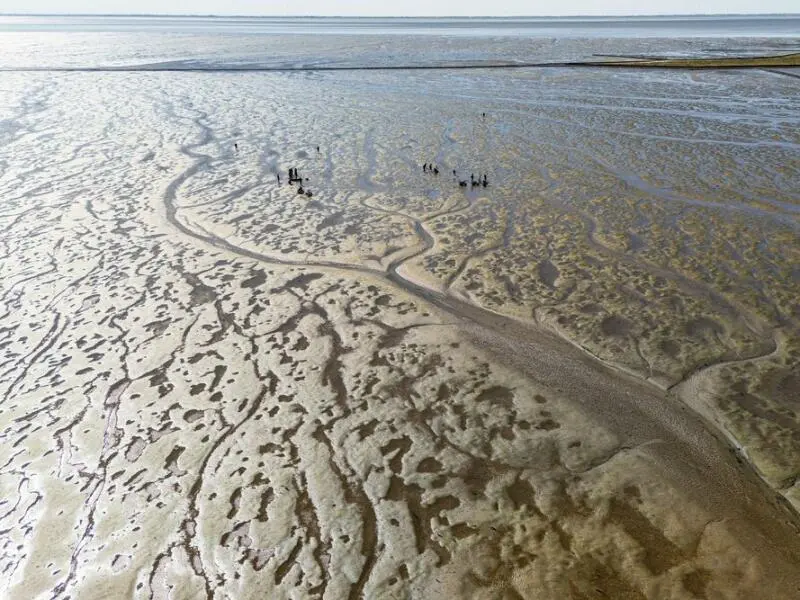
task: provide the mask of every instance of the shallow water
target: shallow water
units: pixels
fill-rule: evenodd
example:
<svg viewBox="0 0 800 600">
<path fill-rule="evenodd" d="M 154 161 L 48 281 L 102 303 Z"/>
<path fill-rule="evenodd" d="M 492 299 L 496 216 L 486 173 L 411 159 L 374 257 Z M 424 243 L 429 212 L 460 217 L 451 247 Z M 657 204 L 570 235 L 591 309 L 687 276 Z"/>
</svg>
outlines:
<svg viewBox="0 0 800 600">
<path fill-rule="evenodd" d="M 472 63 L 561 61 L 587 59 L 597 54 L 712 55 L 797 52 L 800 17 L 793 15 L 733 17 L 658 17 L 515 19 L 401 19 L 137 17 L 47 17 L 0 16 L 0 68 L 91 68 L 115 66 L 140 67 L 179 61 L 185 68 L 300 67 L 329 65 L 352 66 L 435 65 L 444 62 Z"/>
<path fill-rule="evenodd" d="M 0 93 L 0 292 L 0 384 L 2 593 L 9 597 L 90 597 L 98 588 L 136 597 L 168 597 L 176 585 L 189 597 L 421 597 L 594 597 L 598 588 L 611 597 L 755 596 L 788 597 L 797 586 L 796 515 L 778 495 L 798 507 L 798 363 L 800 359 L 800 97 L 796 77 L 777 71 L 660 71 L 577 68 L 377 71 L 191 72 L 195 67 L 361 65 L 581 58 L 599 54 L 766 52 L 797 49 L 800 40 L 780 37 L 649 39 L 441 35 L 312 35 L 222 33 L 129 31 L 101 19 L 102 32 L 0 33 L 2 68 L 78 67 L 78 72 L 4 72 Z M 286 182 L 288 168 L 299 168 L 308 197 Z M 177 61 L 190 72 L 170 73 L 140 69 Z M 108 65 L 128 65 L 132 72 L 79 72 Z M 489 185 L 469 185 L 484 173 Z"/>
</svg>

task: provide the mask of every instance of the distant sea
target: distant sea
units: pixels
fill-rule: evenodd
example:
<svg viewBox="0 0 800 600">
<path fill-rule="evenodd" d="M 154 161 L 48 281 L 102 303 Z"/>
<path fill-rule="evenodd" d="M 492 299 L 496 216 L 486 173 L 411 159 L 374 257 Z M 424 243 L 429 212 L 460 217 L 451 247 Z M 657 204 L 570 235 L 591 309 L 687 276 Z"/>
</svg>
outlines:
<svg viewBox="0 0 800 600">
<path fill-rule="evenodd" d="M 800 33 L 800 14 L 790 15 L 738 15 L 591 17 L 529 17 L 397 18 L 279 17 L 143 16 L 0 16 L 0 32 L 19 31 L 92 32 L 145 32 L 268 34 L 292 33 L 301 34 L 357 34 L 504 35 L 539 37 L 628 37 L 655 36 L 662 37 L 713 36 L 794 37 Z"/>
<path fill-rule="evenodd" d="M 450 18 L 212 17 L 204 16 L 0 16 L 0 69 L 164 68 L 197 69 L 248 69 L 415 65 L 580 60 L 603 54 L 694 56 L 744 55 L 798 51 L 800 47 L 800 14 L 796 15 L 705 16 Z M 419 43 L 420 36 L 426 36 L 424 44 Z"/>
</svg>

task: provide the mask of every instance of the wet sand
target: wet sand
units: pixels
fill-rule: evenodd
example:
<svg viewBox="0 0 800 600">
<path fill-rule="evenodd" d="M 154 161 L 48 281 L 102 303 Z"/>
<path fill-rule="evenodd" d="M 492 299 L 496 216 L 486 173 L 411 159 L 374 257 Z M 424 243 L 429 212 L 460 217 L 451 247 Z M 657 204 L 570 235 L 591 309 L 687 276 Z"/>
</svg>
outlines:
<svg viewBox="0 0 800 600">
<path fill-rule="evenodd" d="M 462 73 L 10 74 L 0 100 L 8 119 L 3 127 L 0 360 L 0 434 L 5 450 L 0 471 L 1 593 L 16 597 L 274 598 L 691 598 L 792 598 L 800 594 L 798 396 L 798 100 L 794 78 L 766 71 L 651 72 L 584 69 Z M 311 199 L 285 183 L 288 167 L 299 167 Z M 458 181 L 485 173 L 490 185 L 462 188 Z M 425 162 L 439 166 L 439 176 L 421 171 Z"/>
</svg>

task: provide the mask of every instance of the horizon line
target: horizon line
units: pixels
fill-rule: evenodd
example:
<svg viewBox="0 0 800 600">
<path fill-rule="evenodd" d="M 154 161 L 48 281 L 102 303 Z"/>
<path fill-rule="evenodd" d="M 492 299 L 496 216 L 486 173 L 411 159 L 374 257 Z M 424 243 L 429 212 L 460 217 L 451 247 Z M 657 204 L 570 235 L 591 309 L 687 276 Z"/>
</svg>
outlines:
<svg viewBox="0 0 800 600">
<path fill-rule="evenodd" d="M 359 14 L 347 15 L 305 14 L 277 14 L 273 15 L 261 14 L 182 13 L 69 13 L 47 12 L 0 12 L 0 17 L 164 17 L 240 18 L 273 18 L 288 19 L 311 18 L 342 19 L 352 18 L 367 19 L 473 19 L 481 18 L 496 19 L 566 18 L 583 18 L 587 19 L 624 18 L 703 17 L 772 17 L 781 16 L 800 17 L 800 11 L 794 12 L 764 13 L 757 12 L 719 13 L 651 13 L 629 14 L 526 14 L 504 15 L 366 15 Z"/>
</svg>

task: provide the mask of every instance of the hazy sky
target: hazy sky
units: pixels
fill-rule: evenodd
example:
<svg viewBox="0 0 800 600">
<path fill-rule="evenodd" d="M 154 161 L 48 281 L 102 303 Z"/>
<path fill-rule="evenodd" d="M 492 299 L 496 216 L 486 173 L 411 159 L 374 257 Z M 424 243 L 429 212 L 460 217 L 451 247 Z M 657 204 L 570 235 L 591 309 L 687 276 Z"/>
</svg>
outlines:
<svg viewBox="0 0 800 600">
<path fill-rule="evenodd" d="M 318 15 L 568 15 L 718 13 L 785 13 L 798 11 L 798 0 L 560 0 L 556 2 L 541 0 L 407 0 L 392 2 L 373 0 L 201 0 L 174 2 L 167 0 L 1 0 L 0 12 L 39 13 L 131 13 L 293 15 L 313 14 Z"/>
</svg>

